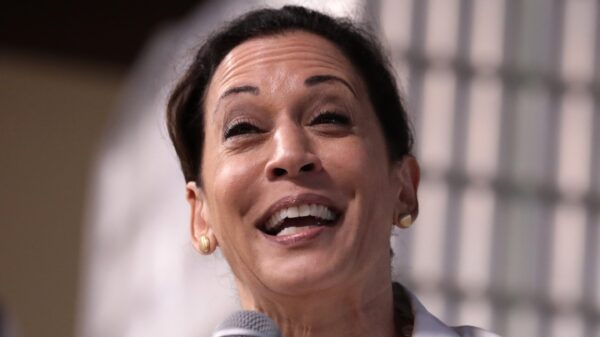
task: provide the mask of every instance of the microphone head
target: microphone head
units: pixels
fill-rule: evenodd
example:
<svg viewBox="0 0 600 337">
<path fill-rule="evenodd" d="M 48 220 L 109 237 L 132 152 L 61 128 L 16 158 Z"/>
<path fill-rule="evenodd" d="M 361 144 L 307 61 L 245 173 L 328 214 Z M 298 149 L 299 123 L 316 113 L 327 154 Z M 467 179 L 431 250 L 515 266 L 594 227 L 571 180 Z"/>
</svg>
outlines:
<svg viewBox="0 0 600 337">
<path fill-rule="evenodd" d="M 237 311 L 231 315 L 216 328 L 212 337 L 281 337 L 281 332 L 273 320 L 267 316 L 259 312 L 253 311 Z"/>
</svg>

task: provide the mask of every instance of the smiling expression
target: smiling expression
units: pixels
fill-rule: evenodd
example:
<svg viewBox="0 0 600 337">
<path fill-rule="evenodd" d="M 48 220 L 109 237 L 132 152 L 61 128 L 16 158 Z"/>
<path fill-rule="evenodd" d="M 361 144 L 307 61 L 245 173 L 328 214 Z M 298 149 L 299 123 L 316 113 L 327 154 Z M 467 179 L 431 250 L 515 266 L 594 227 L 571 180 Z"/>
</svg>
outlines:
<svg viewBox="0 0 600 337">
<path fill-rule="evenodd" d="M 389 273 L 389 237 L 395 211 L 406 212 L 398 196 L 402 187 L 398 163 L 389 162 L 384 137 L 362 80 L 346 57 L 330 42 L 313 34 L 302 32 L 288 32 L 283 34 L 252 39 L 239 45 L 228 54 L 218 67 L 204 96 L 205 140 L 202 154 L 201 189 L 188 184 L 188 196 L 192 205 L 192 230 L 194 238 L 204 233 L 215 239 L 239 281 L 251 289 L 266 290 L 281 294 L 298 294 L 352 283 L 374 273 Z"/>
</svg>

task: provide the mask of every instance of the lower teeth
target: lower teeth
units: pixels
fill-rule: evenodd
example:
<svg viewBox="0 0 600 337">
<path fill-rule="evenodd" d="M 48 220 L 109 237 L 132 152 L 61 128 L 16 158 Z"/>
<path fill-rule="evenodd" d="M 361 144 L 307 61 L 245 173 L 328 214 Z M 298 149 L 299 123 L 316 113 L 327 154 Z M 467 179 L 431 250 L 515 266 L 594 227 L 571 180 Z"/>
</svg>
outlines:
<svg viewBox="0 0 600 337">
<path fill-rule="evenodd" d="M 314 226 L 303 226 L 301 227 L 289 227 L 285 228 L 278 233 L 277 234 L 276 236 L 279 236 L 292 235 L 300 232 L 305 231 L 311 228 L 316 227 Z"/>
</svg>

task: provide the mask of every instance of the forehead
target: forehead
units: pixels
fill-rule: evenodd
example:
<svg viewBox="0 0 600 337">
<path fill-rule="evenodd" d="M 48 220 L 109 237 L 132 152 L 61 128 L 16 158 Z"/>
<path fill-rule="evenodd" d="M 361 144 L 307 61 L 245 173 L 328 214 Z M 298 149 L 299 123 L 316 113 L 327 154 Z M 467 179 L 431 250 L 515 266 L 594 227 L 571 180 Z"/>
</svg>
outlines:
<svg viewBox="0 0 600 337">
<path fill-rule="evenodd" d="M 260 85 L 265 82 L 277 82 L 279 76 L 286 75 L 280 81 L 290 82 L 290 76 L 297 76 L 303 81 L 306 76 L 323 74 L 337 76 L 349 82 L 354 86 L 359 86 L 361 83 L 351 63 L 333 43 L 317 35 L 301 31 L 293 31 L 270 36 L 255 38 L 241 44 L 230 51 L 219 65 L 210 83 L 207 102 L 211 100 L 211 96 L 219 96 L 229 88 L 241 85 Z"/>
</svg>

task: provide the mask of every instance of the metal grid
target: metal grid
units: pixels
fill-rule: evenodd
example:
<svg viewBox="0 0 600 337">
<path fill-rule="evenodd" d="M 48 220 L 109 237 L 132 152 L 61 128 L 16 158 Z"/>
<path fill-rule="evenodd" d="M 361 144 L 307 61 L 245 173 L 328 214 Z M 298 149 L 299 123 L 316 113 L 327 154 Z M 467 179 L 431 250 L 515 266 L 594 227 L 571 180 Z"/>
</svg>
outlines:
<svg viewBox="0 0 600 337">
<path fill-rule="evenodd" d="M 378 12 L 381 30 L 389 42 L 393 61 L 402 77 L 408 73 L 406 99 L 413 118 L 417 137 L 416 153 L 422 164 L 424 190 L 419 197 L 423 200 L 435 199 L 434 208 L 423 207 L 413 238 L 402 243 L 408 248 L 402 257 L 408 267 L 402 274 L 403 281 L 423 296 L 433 310 L 451 324 L 472 323 L 470 319 L 505 336 L 598 336 L 600 332 L 600 247 L 600 172 L 600 5 L 593 0 L 486 0 L 382 0 L 368 2 L 369 13 Z M 491 22 L 482 21 L 483 8 L 489 6 L 487 17 L 501 22 L 500 34 L 485 36 Z M 478 53 L 486 48 L 499 53 Z M 497 99 L 482 99 L 486 92 Z M 409 30 L 410 34 L 401 34 L 398 30 Z M 486 39 L 488 48 L 480 43 Z"/>
</svg>

